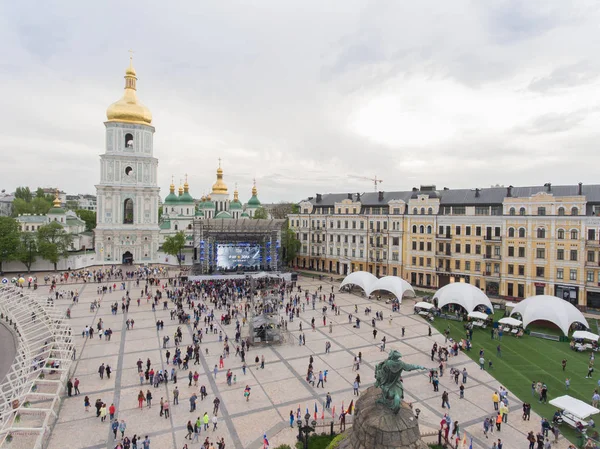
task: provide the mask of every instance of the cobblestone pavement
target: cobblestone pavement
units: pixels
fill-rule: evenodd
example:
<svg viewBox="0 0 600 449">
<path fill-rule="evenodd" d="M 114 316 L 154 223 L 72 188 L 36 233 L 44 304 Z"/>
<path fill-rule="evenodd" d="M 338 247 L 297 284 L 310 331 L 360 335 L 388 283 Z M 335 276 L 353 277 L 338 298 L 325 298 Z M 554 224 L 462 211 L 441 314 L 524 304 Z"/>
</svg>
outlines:
<svg viewBox="0 0 600 449">
<path fill-rule="evenodd" d="M 127 422 L 126 436 L 149 436 L 152 449 L 181 449 L 186 442 L 190 448 L 201 446 L 185 439 L 187 422 L 212 411 L 215 395 L 221 399 L 217 430 L 201 431 L 200 443 L 207 437 L 213 442 L 223 436 L 227 448 L 261 448 L 265 432 L 272 446 L 283 443 L 293 445 L 297 431 L 289 427 L 289 413 L 300 407 L 314 414 L 315 402 L 318 406 L 319 423 L 327 427 L 332 420 L 330 411 L 320 420 L 325 396 L 330 391 L 337 413 L 354 399 L 352 384 L 357 373 L 353 369 L 353 357 L 361 352 L 363 362 L 360 366 L 361 390 L 373 384 L 375 364 L 387 357 L 388 350 L 398 349 L 408 363 L 432 366 L 429 351 L 434 342 L 444 344 L 444 337 L 432 329 L 432 336 L 428 337 L 428 325 L 423 319 L 412 314 L 413 300 L 404 300 L 400 313 L 393 313 L 387 304 L 346 293 L 336 293 L 336 302 L 341 308 L 341 314 L 335 317 L 329 310 L 327 320 L 333 323 L 332 333 L 322 322 L 322 303 L 317 302 L 315 311 L 311 306 L 288 326 L 291 340 L 278 346 L 252 347 L 247 355 L 249 370 L 243 375 L 240 360 L 232 354 L 216 377 L 211 373 L 223 348 L 216 335 L 205 336 L 201 348 L 201 365 L 189 366 L 200 373 L 198 387 L 188 386 L 187 371 L 178 371 L 178 380 L 156 388 L 145 383 L 141 386 L 135 361 L 150 359 L 155 370 L 167 367 L 161 341 L 164 334 L 173 337 L 178 325 L 159 304 L 155 313 L 144 298 L 138 306 L 136 301 L 141 289 L 128 281 L 132 299 L 128 314 L 111 315 L 110 304 L 120 301 L 125 292 L 121 290 L 105 295 L 100 309 L 91 313 L 89 304 L 100 296 L 96 293 L 97 284 L 71 284 L 61 288 L 80 289 L 80 300 L 72 309 L 72 323 L 77 350 L 73 377 L 80 380 L 81 396 L 65 397 L 47 449 L 60 449 L 64 447 L 93 449 L 112 448 L 116 445 L 108 421 L 103 423 L 96 416 L 93 404 L 98 399 L 116 406 L 116 417 Z M 469 376 L 464 399 L 459 399 L 458 386 L 446 374 L 440 380 L 440 392 L 433 392 L 425 372 L 411 372 L 404 376 L 406 399 L 420 410 L 421 431 L 436 430 L 445 410 L 441 406 L 441 391 L 446 390 L 450 393 L 450 414 L 473 439 L 473 447 L 491 448 L 491 440 L 486 440 L 482 430 L 483 417 L 494 415 L 491 397 L 500 384 L 463 354 L 449 359 L 448 367 L 467 368 Z M 523 422 L 520 417 L 521 402 L 512 397 L 508 422 L 490 438 L 502 438 L 505 448 L 527 447 L 526 432 L 539 429 L 539 417 L 532 413 L 531 422 Z M 100 318 L 113 331 L 112 340 L 80 337 L 85 325 L 95 325 Z M 325 388 L 315 388 L 304 381 L 310 354 L 314 357 L 314 372 L 329 370 Z M 322 284 L 324 293 L 331 292 L 332 283 L 301 277 L 298 284 L 312 292 Z M 208 397 L 203 401 L 198 400 L 197 412 L 190 413 L 189 398 L 194 391 L 199 395 L 199 385 L 207 385 Z M 153 397 L 153 408 L 138 408 L 137 394 L 142 390 L 151 390 Z M 171 400 L 171 416 L 167 419 L 159 416 L 160 397 Z M 353 312 L 356 303 L 362 323 L 359 329 L 348 323 L 348 314 Z M 112 378 L 99 379 L 98 368 L 103 362 L 113 368 Z M 375 340 L 370 322 L 376 311 L 383 311 L 385 320 L 376 322 L 378 333 Z M 232 369 L 237 378 L 237 384 L 228 387 L 225 376 L 226 369 Z M 307 345 L 298 346 L 299 322 L 303 325 Z M 257 369 L 253 362 L 256 355 L 266 357 L 265 369 Z M 185 326 L 183 346 L 191 344 L 191 328 Z M 174 405 L 172 399 L 175 386 L 180 392 L 179 405 Z M 155 323 L 159 318 L 165 321 L 164 331 L 157 332 Z M 250 401 L 244 400 L 243 391 L 246 384 L 251 387 Z M 86 412 L 82 400 L 88 395 L 93 406 Z M 233 338 L 235 323 L 221 329 Z M 135 320 L 134 330 L 126 330 L 126 319 Z M 384 335 L 387 340 L 386 352 L 382 352 L 379 346 Z M 374 311 L 369 318 L 363 315 L 367 304 Z M 71 302 L 64 298 L 57 303 L 66 309 Z M 330 354 L 324 353 L 327 340 L 332 344 Z M 567 448 L 567 442 L 563 439 L 554 447 Z M 310 323 L 313 316 L 316 320 L 316 330 L 312 332 Z M 401 337 L 401 328 L 405 327 L 405 338 Z"/>
</svg>

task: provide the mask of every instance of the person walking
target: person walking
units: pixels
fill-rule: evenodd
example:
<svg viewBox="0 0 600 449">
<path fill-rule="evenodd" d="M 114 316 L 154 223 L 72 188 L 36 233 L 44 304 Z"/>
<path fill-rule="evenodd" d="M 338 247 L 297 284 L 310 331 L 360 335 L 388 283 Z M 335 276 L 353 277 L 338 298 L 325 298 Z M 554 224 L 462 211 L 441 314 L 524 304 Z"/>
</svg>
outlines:
<svg viewBox="0 0 600 449">
<path fill-rule="evenodd" d="M 188 439 L 192 440 L 192 435 L 194 432 L 194 428 L 190 420 L 189 419 L 186 427 L 187 431 L 186 437 L 185 435 L 184 439 Z"/>
<path fill-rule="evenodd" d="M 89 412 L 90 404 L 90 400 L 88 396 L 85 396 L 84 399 L 84 403 L 85 411 L 88 412 Z"/>
<path fill-rule="evenodd" d="M 250 393 L 251 388 L 250 388 L 247 384 L 244 390 L 244 396 L 247 402 L 249 401 Z M 216 412 L 215 413 L 216 415 Z"/>
<path fill-rule="evenodd" d="M 448 409 L 450 409 L 449 398 L 449 396 L 446 390 L 444 390 L 442 394 L 442 408 L 444 408 L 447 406 Z"/>
<path fill-rule="evenodd" d="M 290 424 L 290 428 L 293 428 L 294 420 L 295 417 L 294 414 L 293 410 L 290 411 L 289 420 Z"/>
<path fill-rule="evenodd" d="M 163 412 L 166 420 L 167 419 L 168 419 L 170 415 L 170 407 L 168 399 L 164 401 L 163 406 Z"/>
<path fill-rule="evenodd" d="M 121 439 L 125 438 L 124 437 L 125 431 L 127 426 L 125 420 L 122 419 L 120 423 L 119 424 L 119 430 L 121 434 Z"/>
<path fill-rule="evenodd" d="M 79 386 L 80 382 L 78 378 L 75 378 L 73 383 L 74 387 L 74 391 L 75 395 L 79 395 L 80 393 Z"/>
<path fill-rule="evenodd" d="M 318 376 L 318 380 L 317 387 L 318 389 L 319 385 L 323 388 L 324 388 L 323 377 L 323 372 L 321 371 L 319 371 Z"/>
<path fill-rule="evenodd" d="M 72 396 L 73 384 L 72 380 L 69 378 L 66 385 L 67 389 L 68 396 L 70 397 Z"/>
<path fill-rule="evenodd" d="M 99 368 L 98 371 L 100 377 L 102 380 L 105 372 L 105 365 L 106 364 L 102 363 Z"/>
<path fill-rule="evenodd" d="M 216 416 L 217 415 L 219 408 L 220 403 L 220 399 L 218 397 L 214 397 L 216 398 L 213 401 L 213 412 Z M 248 385 L 247 388 L 249 388 Z"/>
<path fill-rule="evenodd" d="M 353 384 L 353 395 L 359 396 L 359 385 L 358 381 L 355 380 Z"/>
<path fill-rule="evenodd" d="M 146 403 L 148 408 L 151 408 L 152 395 L 150 391 L 151 390 L 147 390 L 146 397 Z"/>
<path fill-rule="evenodd" d="M 498 412 L 495 420 L 496 426 L 496 430 L 499 431 L 501 430 L 502 418 L 502 416 L 499 410 Z"/>
<path fill-rule="evenodd" d="M 213 431 L 217 430 L 217 427 L 218 421 L 216 413 L 212 418 L 213 430 Z"/>
<path fill-rule="evenodd" d="M 205 412 L 203 416 L 203 424 L 205 432 L 209 427 L 209 417 L 207 412 Z"/>
<path fill-rule="evenodd" d="M 119 427 L 119 421 L 115 419 L 116 420 L 112 421 L 111 426 L 113 433 L 113 438 L 115 439 L 117 438 L 117 434 Z"/>
</svg>

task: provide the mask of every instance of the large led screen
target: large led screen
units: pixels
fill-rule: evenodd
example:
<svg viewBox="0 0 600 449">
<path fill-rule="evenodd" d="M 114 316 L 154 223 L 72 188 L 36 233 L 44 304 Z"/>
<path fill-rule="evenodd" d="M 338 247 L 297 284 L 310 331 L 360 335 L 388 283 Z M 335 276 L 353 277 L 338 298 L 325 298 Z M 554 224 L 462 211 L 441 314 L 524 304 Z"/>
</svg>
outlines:
<svg viewBox="0 0 600 449">
<path fill-rule="evenodd" d="M 224 269 L 243 268 L 248 268 L 260 266 L 260 245 L 243 245 L 221 244 L 217 244 L 217 266 Z"/>
</svg>

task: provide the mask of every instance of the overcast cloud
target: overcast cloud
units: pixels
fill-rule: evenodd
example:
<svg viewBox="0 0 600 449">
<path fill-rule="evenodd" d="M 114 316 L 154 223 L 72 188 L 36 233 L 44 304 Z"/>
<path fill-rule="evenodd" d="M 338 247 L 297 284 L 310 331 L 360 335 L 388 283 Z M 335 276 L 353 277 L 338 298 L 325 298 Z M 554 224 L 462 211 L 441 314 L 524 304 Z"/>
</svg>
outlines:
<svg viewBox="0 0 600 449">
<path fill-rule="evenodd" d="M 210 191 L 220 156 L 231 193 L 237 181 L 242 202 L 247 200 L 255 176 L 262 202 L 299 199 L 320 192 L 360 192 L 374 189 L 371 183 L 348 175 L 382 178 L 381 190 L 404 190 L 421 184 L 471 188 L 497 184 L 511 185 L 595 183 L 600 162 L 600 65 L 596 54 L 599 39 L 600 5 L 597 1 L 532 0 L 524 1 L 316 1 L 311 0 L 90 2 L 66 1 L 0 2 L 0 93 L 1 188 L 11 192 L 19 185 L 57 186 L 70 193 L 95 193 L 94 185 L 99 179 L 99 154 L 103 153 L 105 109 L 122 95 L 129 48 L 135 49 L 134 63 L 138 76 L 138 98 L 152 110 L 162 196 L 166 196 L 172 174 L 179 181 L 187 172 L 194 197 Z"/>
</svg>

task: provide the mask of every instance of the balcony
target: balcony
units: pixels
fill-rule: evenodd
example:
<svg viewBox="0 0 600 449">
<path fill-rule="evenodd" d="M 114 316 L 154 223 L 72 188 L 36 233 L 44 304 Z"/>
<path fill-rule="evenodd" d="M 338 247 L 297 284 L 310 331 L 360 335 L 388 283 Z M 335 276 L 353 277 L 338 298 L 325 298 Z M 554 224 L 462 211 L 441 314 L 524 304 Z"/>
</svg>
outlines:
<svg viewBox="0 0 600 449">
<path fill-rule="evenodd" d="M 439 239 L 444 239 L 451 240 L 452 238 L 453 237 L 449 234 L 436 234 L 436 238 Z"/>
<path fill-rule="evenodd" d="M 484 238 L 485 241 L 494 241 L 499 242 L 503 239 L 501 238 L 503 237 L 499 236 L 485 235 Z"/>
<path fill-rule="evenodd" d="M 585 264 L 586 267 L 598 267 L 600 266 L 600 262 L 592 261 L 586 261 Z"/>
<path fill-rule="evenodd" d="M 500 273 L 493 272 L 487 271 L 483 272 L 483 274 L 485 277 L 489 277 L 499 279 L 500 277 Z"/>
<path fill-rule="evenodd" d="M 436 251 L 436 255 L 440 256 L 449 257 L 452 255 L 451 252 L 452 251 L 438 251 L 440 250 Z"/>
<path fill-rule="evenodd" d="M 586 246 L 593 247 L 600 247 L 600 241 L 598 240 L 594 240 L 586 239 Z"/>
<path fill-rule="evenodd" d="M 497 261 L 501 260 L 501 255 L 498 255 L 485 253 L 484 255 L 483 253 L 483 259 L 490 260 L 497 260 Z"/>
</svg>

